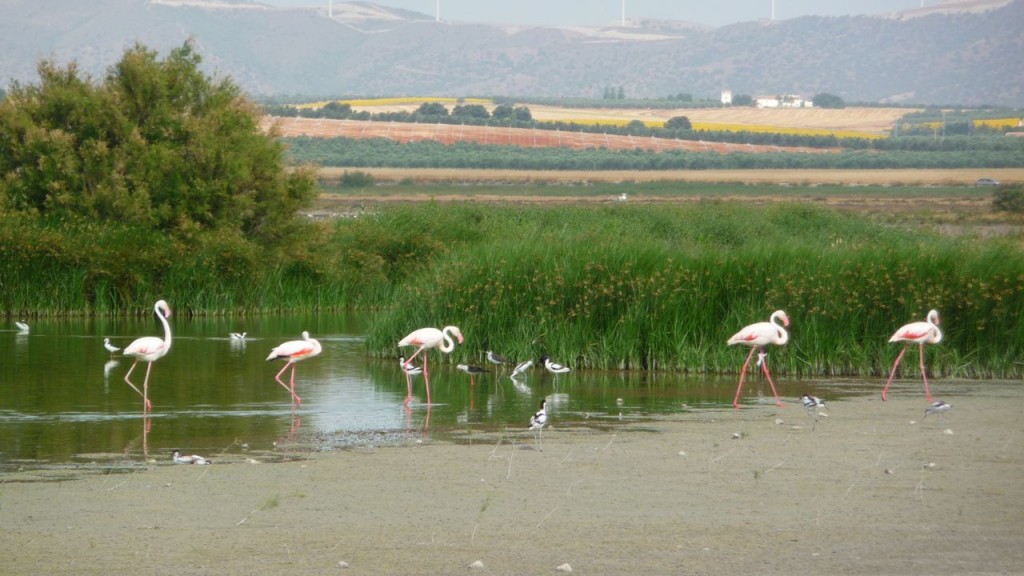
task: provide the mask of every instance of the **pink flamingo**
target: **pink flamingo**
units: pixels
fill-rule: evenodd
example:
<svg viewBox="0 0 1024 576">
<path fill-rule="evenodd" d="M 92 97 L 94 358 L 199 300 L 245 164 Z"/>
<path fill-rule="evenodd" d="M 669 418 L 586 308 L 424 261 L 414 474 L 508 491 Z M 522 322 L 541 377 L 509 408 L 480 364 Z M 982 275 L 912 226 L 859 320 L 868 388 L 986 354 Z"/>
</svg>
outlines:
<svg viewBox="0 0 1024 576">
<path fill-rule="evenodd" d="M 740 374 L 739 382 L 733 404 L 734 408 L 738 408 L 738 400 L 741 392 L 744 376 L 755 350 L 760 350 L 758 364 L 762 369 L 770 384 L 775 397 L 776 405 L 782 406 L 770 374 L 767 364 L 767 353 L 763 350 L 768 344 L 785 345 L 789 338 L 788 332 L 783 328 L 789 326 L 789 318 L 783 310 L 777 310 L 771 316 L 769 321 L 757 323 L 746 326 L 728 340 L 727 345 L 740 344 L 750 346 L 751 350 L 747 357 Z M 776 321 L 782 321 L 781 327 Z"/>
<path fill-rule="evenodd" d="M 938 326 L 940 321 L 938 311 L 933 309 L 927 313 L 927 322 L 914 322 L 903 326 L 896 331 L 889 340 L 889 342 L 904 342 L 904 346 L 894 364 L 889 378 L 882 392 L 883 401 L 887 400 L 887 392 L 891 384 L 897 368 L 910 343 L 918 343 L 919 350 L 920 367 L 925 389 L 927 401 L 932 402 L 932 397 L 928 384 L 924 362 L 924 345 L 940 343 L 943 335 Z"/>
<path fill-rule="evenodd" d="M 411 364 L 415 357 L 426 350 L 432 348 L 437 348 L 445 354 L 450 354 L 454 349 L 455 345 L 452 336 L 456 338 L 459 344 L 463 343 L 464 339 L 459 328 L 455 326 L 447 326 L 441 330 L 432 327 L 415 330 L 399 341 L 398 347 L 413 346 L 418 346 L 418 350 L 404 363 L 407 365 Z M 422 362 L 425 385 L 427 393 L 427 404 L 431 404 L 431 397 L 429 379 L 429 373 L 427 367 L 427 354 L 424 353 Z"/>
<path fill-rule="evenodd" d="M 301 340 L 288 341 L 274 348 L 265 360 L 269 361 L 280 359 L 286 360 L 284 367 L 275 375 L 275 380 L 286 389 L 290 391 L 293 407 L 301 404 L 301 399 L 295 392 L 295 363 L 321 354 L 322 348 L 318 340 L 310 338 L 308 331 L 303 331 Z M 286 384 L 279 378 L 290 365 L 291 369 L 290 384 Z"/>
<path fill-rule="evenodd" d="M 164 338 L 149 336 L 136 339 L 123 351 L 123 356 L 132 356 L 136 359 L 123 380 L 143 397 L 144 403 L 143 415 L 145 420 L 147 414 L 152 411 L 152 406 L 148 396 L 148 384 L 152 363 L 166 355 L 170 350 L 172 342 L 172 336 L 170 326 L 166 319 L 170 317 L 171 311 L 167 303 L 163 300 L 158 300 L 154 306 L 154 310 L 164 329 Z M 140 361 L 148 363 L 142 392 L 130 380 L 130 375 Z"/>
</svg>

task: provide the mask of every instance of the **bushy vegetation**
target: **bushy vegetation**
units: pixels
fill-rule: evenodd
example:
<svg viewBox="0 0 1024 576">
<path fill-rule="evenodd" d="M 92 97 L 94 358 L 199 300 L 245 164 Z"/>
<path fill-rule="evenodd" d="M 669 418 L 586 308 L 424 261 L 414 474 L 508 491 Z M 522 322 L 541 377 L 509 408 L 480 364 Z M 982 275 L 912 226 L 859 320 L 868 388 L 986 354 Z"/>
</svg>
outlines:
<svg viewBox="0 0 1024 576">
<path fill-rule="evenodd" d="M 62 219 L 115 220 L 186 237 L 202 230 L 227 230 L 269 242 L 286 234 L 296 209 L 310 199 L 315 189 L 309 173 L 285 171 L 282 147 L 259 131 L 257 111 L 230 81 L 214 82 L 199 71 L 200 59 L 186 43 L 161 61 L 155 52 L 138 45 L 128 50 L 100 84 L 80 76 L 74 63 L 62 68 L 46 60 L 39 65 L 39 85 L 14 85 L 0 107 L 0 211 Z"/>
<path fill-rule="evenodd" d="M 315 181 L 310 170 L 287 170 L 283 146 L 260 131 L 258 111 L 229 80 L 216 82 L 199 72 L 200 59 L 187 43 L 161 60 L 155 52 L 138 45 L 128 49 L 100 83 L 81 75 L 74 63 L 62 68 L 46 60 L 38 66 L 40 81 L 37 85 L 14 84 L 0 104 L 0 271 L 0 292 L 5 310 L 108 311 L 143 305 L 172 289 L 193 294 L 189 300 L 211 310 L 259 302 L 260 281 L 293 276 L 295 242 L 308 242 L 306 225 L 295 213 L 315 195 Z M 253 278 L 256 261 L 270 264 Z M 300 276 L 294 286 L 305 284 Z"/>
<path fill-rule="evenodd" d="M 998 186 L 993 196 L 993 207 L 995 210 L 1017 214 L 1024 214 L 1024 184 L 1003 184 Z"/>
</svg>

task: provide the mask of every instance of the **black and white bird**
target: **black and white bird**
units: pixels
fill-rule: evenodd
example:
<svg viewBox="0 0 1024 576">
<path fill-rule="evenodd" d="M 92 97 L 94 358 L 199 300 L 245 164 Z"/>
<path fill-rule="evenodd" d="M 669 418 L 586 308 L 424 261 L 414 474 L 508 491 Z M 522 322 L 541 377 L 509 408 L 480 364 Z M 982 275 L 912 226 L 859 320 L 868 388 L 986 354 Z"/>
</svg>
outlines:
<svg viewBox="0 0 1024 576">
<path fill-rule="evenodd" d="M 519 376 L 525 376 L 528 370 L 532 368 L 534 363 L 533 360 L 527 360 L 516 365 L 511 374 L 510 375 L 510 379 L 517 380 Z"/>
<path fill-rule="evenodd" d="M 498 366 L 503 366 L 509 362 L 507 358 L 490 350 L 487 350 L 486 355 L 487 361 Z"/>
<path fill-rule="evenodd" d="M 233 332 L 229 334 L 231 340 L 240 340 L 244 341 L 246 339 L 247 333 L 247 332 L 238 333 L 234 332 Z"/>
<path fill-rule="evenodd" d="M 19 331 L 25 333 L 29 332 L 30 328 L 28 324 L 24 323 L 25 322 L 16 321 L 15 324 Z"/>
<path fill-rule="evenodd" d="M 813 418 L 812 431 L 815 429 L 817 422 L 823 414 L 821 414 L 821 410 L 825 408 L 825 402 L 816 396 L 805 394 L 801 397 L 802 403 L 806 410 L 809 416 Z"/>
<path fill-rule="evenodd" d="M 408 405 L 412 400 L 412 378 L 415 376 L 422 375 L 423 371 L 423 367 L 409 363 L 407 364 L 404 357 L 400 357 L 399 365 L 403 372 L 405 373 L 407 381 L 407 397 L 404 404 Z"/>
<path fill-rule="evenodd" d="M 825 402 L 816 396 L 805 394 L 800 398 L 805 408 L 809 410 L 816 410 L 820 409 L 825 408 Z"/>
<path fill-rule="evenodd" d="M 538 443 L 538 449 L 542 451 L 542 432 L 547 423 L 546 400 L 541 400 L 540 409 L 531 416 L 529 430 L 535 432 Z"/>
<path fill-rule="evenodd" d="M 468 364 L 459 364 L 455 367 L 460 371 L 469 375 L 471 379 L 471 385 L 475 385 L 475 377 L 480 374 L 483 374 L 489 372 L 487 370 L 479 366 Z"/>
<path fill-rule="evenodd" d="M 560 374 L 564 374 L 570 372 L 572 368 L 553 362 L 552 361 L 549 355 L 545 355 L 540 358 L 546 369 L 551 373 L 556 375 Z"/>
<path fill-rule="evenodd" d="M 212 461 L 197 455 L 182 455 L 179 450 L 174 450 L 172 454 L 173 462 L 177 464 L 194 464 L 201 465 L 212 464 Z"/>
<path fill-rule="evenodd" d="M 117 352 L 121 350 L 121 348 L 117 347 L 110 343 L 110 338 L 104 338 L 103 345 L 106 350 L 113 356 Z"/>
<path fill-rule="evenodd" d="M 400 357 L 400 367 L 405 373 L 410 376 L 414 376 L 421 375 L 423 371 L 422 367 L 417 365 L 411 364 L 406 364 L 404 357 Z"/>
<path fill-rule="evenodd" d="M 926 409 L 922 420 L 926 417 L 931 414 L 937 414 L 941 415 L 952 408 L 952 405 L 947 403 L 943 401 L 935 401 Z"/>
</svg>

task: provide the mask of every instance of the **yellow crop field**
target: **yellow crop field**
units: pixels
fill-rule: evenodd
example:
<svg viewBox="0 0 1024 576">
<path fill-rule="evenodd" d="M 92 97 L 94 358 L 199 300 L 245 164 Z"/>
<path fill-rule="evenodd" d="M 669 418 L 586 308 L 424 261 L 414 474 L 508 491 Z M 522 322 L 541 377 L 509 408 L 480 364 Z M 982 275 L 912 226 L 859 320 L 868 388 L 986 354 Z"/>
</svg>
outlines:
<svg viewBox="0 0 1024 576">
<path fill-rule="evenodd" d="M 852 107 L 841 109 L 807 108 L 768 108 L 762 109 L 746 107 L 700 108 L 571 108 L 558 106 L 527 104 L 533 118 L 539 121 L 568 122 L 591 125 L 623 126 L 633 121 L 639 121 L 650 127 L 659 127 L 673 117 L 686 116 L 695 129 L 744 131 L 818 135 L 834 134 L 838 137 L 879 138 L 887 136 L 896 122 L 906 115 L 920 110 L 908 108 Z M 482 98 L 429 97 L 397 97 L 338 100 L 336 102 L 348 104 L 356 111 L 380 112 L 414 112 L 421 104 L 434 102 L 450 105 L 461 103 L 480 104 L 493 109 L 493 100 Z M 317 108 L 326 105 L 329 101 L 301 103 L 300 108 Z M 1006 119 L 999 122 L 1016 122 L 1016 119 Z"/>
<path fill-rule="evenodd" d="M 823 128 L 806 128 L 783 126 L 757 125 L 731 124 L 707 122 L 691 123 L 694 130 L 720 131 L 737 132 L 744 131 L 758 133 L 789 134 L 807 136 L 834 136 L 838 138 L 849 138 L 880 139 L 886 136 L 882 134 L 853 130 L 835 130 Z"/>
<path fill-rule="evenodd" d="M 1012 118 L 986 119 L 976 120 L 972 123 L 976 126 L 983 126 L 1002 129 L 1003 128 L 1012 128 L 1019 127 L 1024 119 L 1016 117 Z"/>
</svg>

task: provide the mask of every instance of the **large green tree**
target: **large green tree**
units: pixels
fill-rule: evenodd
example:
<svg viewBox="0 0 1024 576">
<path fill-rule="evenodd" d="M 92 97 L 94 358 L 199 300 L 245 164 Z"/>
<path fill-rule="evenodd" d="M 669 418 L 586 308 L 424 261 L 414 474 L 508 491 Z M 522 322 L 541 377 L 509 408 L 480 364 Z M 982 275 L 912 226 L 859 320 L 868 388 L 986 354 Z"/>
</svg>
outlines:
<svg viewBox="0 0 1024 576">
<path fill-rule="evenodd" d="M 0 105 L 0 212 L 21 212 L 49 217 L 117 220 L 160 230 L 186 239 L 203 230 L 231 231 L 262 243 L 272 243 L 293 228 L 296 211 L 314 198 L 316 182 L 309 170 L 287 171 L 283 146 L 261 130 L 258 110 L 229 79 L 210 79 L 200 71 L 201 58 L 187 42 L 160 60 L 157 53 L 139 44 L 128 49 L 100 83 L 82 75 L 74 62 L 63 67 L 49 60 L 38 64 L 39 84 L 13 84 Z"/>
</svg>

